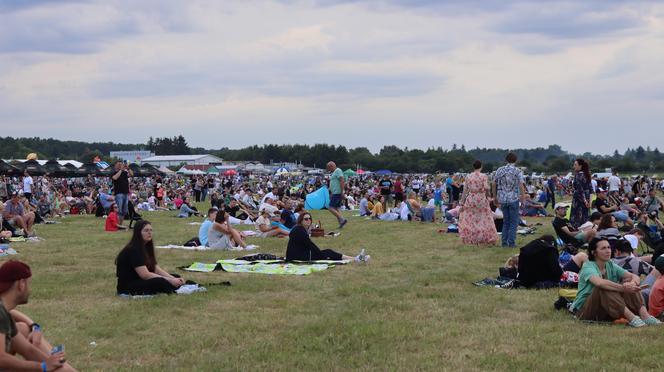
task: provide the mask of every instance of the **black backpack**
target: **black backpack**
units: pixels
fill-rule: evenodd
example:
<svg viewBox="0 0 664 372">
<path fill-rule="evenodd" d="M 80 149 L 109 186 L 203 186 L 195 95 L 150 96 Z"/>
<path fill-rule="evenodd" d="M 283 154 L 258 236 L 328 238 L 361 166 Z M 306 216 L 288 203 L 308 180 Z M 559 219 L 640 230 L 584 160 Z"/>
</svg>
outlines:
<svg viewBox="0 0 664 372">
<path fill-rule="evenodd" d="M 558 282 L 562 274 L 562 270 L 558 261 L 559 256 L 556 248 L 552 242 L 540 238 L 532 241 L 520 249 L 518 272 L 518 279 L 523 286 L 528 287 L 536 286 L 536 283 L 543 282 Z"/>
</svg>

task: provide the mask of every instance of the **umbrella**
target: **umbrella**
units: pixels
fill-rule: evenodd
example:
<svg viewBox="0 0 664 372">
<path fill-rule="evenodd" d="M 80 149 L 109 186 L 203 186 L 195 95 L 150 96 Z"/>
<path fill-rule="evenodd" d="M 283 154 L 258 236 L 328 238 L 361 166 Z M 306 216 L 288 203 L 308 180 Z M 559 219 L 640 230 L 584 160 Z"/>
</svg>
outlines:
<svg viewBox="0 0 664 372">
<path fill-rule="evenodd" d="M 232 169 L 228 169 L 230 170 L 226 170 L 223 174 L 225 176 L 233 176 L 237 175 L 237 171 L 236 171 Z"/>
<path fill-rule="evenodd" d="M 357 173 L 351 169 L 348 169 L 343 172 L 344 176 L 348 178 L 348 177 L 352 177 L 357 176 Z"/>
<path fill-rule="evenodd" d="M 21 163 L 16 166 L 20 171 L 22 174 L 25 170 L 26 171 L 31 175 L 41 176 L 46 174 L 47 172 L 48 171 L 35 160 L 28 160 L 22 163 Z"/>
<path fill-rule="evenodd" d="M 366 173 L 363 169 L 359 169 L 355 172 L 359 175 L 362 175 Z"/>
<path fill-rule="evenodd" d="M 0 174 L 3 175 L 13 176 L 20 175 L 20 170 L 13 166 L 7 163 L 2 160 L 0 160 Z"/>
<path fill-rule="evenodd" d="M 57 177 L 66 177 L 70 172 L 69 168 L 62 165 L 55 159 L 51 159 L 46 162 L 43 166 L 47 171 L 50 176 Z"/>
<path fill-rule="evenodd" d="M 159 173 L 159 170 L 154 167 L 153 165 L 147 163 L 140 166 L 142 174 L 143 174 L 147 176 L 153 176 Z"/>
<path fill-rule="evenodd" d="M 275 174 L 279 175 L 282 174 L 287 174 L 289 173 L 289 169 L 286 167 L 279 167 L 275 172 Z"/>
<path fill-rule="evenodd" d="M 382 169 L 384 170 L 379 170 L 374 173 L 381 176 L 386 175 L 391 175 L 393 172 L 389 170 L 386 170 Z"/>
</svg>

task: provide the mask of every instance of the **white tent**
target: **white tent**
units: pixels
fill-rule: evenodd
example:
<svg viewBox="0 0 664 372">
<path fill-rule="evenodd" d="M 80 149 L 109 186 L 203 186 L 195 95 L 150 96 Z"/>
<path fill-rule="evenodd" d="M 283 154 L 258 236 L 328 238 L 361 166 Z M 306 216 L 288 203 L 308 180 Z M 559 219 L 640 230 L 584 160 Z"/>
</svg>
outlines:
<svg viewBox="0 0 664 372">
<path fill-rule="evenodd" d="M 163 167 L 158 168 L 159 171 L 165 174 L 167 174 L 171 175 L 176 173 L 165 166 L 161 166 Z"/>
<path fill-rule="evenodd" d="M 207 173 L 201 170 L 192 170 L 188 169 L 183 166 L 183 167 L 178 170 L 177 172 L 178 174 L 189 175 L 204 175 Z"/>
</svg>

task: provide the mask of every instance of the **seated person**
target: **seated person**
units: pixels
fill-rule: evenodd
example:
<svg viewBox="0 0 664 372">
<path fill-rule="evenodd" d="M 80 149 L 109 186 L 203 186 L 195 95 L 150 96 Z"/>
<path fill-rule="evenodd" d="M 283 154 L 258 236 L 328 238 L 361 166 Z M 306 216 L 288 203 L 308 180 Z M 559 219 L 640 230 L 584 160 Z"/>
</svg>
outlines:
<svg viewBox="0 0 664 372">
<path fill-rule="evenodd" d="M 369 207 L 369 202 L 368 193 L 364 192 L 361 199 L 359 203 L 359 208 L 360 216 L 368 216 L 371 214 L 371 210 Z"/>
<path fill-rule="evenodd" d="M 543 204 L 533 201 L 532 196 L 526 193 L 523 205 L 522 215 L 531 217 L 542 216 L 548 216 L 547 212 L 543 205 Z"/>
<path fill-rule="evenodd" d="M 228 204 L 225 206 L 224 211 L 232 217 L 230 221 L 234 224 L 245 223 L 249 223 L 253 222 L 256 218 L 256 216 L 248 210 L 241 205 L 238 201 L 234 199 L 230 199 Z M 237 222 L 233 221 L 237 219 Z"/>
<path fill-rule="evenodd" d="M 268 210 L 269 214 L 272 215 L 276 212 L 280 210 L 279 209 L 276 205 L 276 203 L 275 199 L 269 198 L 267 198 L 264 203 L 260 205 L 259 210 L 259 211 Z"/>
<path fill-rule="evenodd" d="M 280 220 L 279 222 L 288 229 L 290 230 L 291 229 L 295 226 L 296 220 L 292 209 L 293 205 L 291 201 L 285 202 L 285 206 L 282 210 L 280 214 Z"/>
<path fill-rule="evenodd" d="M 162 269 L 158 264 L 155 255 L 152 228 L 151 223 L 145 219 L 136 222 L 130 242 L 121 250 L 116 259 L 117 294 L 142 295 L 152 295 L 162 293 L 172 293 L 186 282 L 183 279 L 170 274 Z"/>
<path fill-rule="evenodd" d="M 108 215 L 105 221 L 105 231 L 112 231 L 110 232 L 121 230 L 125 230 L 129 227 L 123 225 L 119 223 L 118 208 L 116 203 L 112 203 L 110 207 Z"/>
<path fill-rule="evenodd" d="M 107 214 L 110 209 L 111 205 L 115 202 L 115 199 L 113 195 L 112 195 L 108 192 L 108 188 L 106 186 L 102 187 L 99 193 L 99 198 L 100 202 L 106 213 L 103 214 Z"/>
<path fill-rule="evenodd" d="M 641 294 L 640 281 L 639 277 L 623 269 L 611 261 L 611 247 L 607 239 L 595 239 L 590 242 L 588 251 L 589 261 L 584 264 L 580 272 L 577 296 L 571 307 L 578 319 L 597 321 L 613 321 L 625 317 L 633 328 L 662 323 L 646 311 Z"/>
<path fill-rule="evenodd" d="M 634 255 L 631 243 L 627 240 L 618 240 L 616 244 L 612 261 L 622 268 L 638 276 L 647 275 L 651 272 L 653 267 L 646 262 L 640 259 L 638 256 Z"/>
<path fill-rule="evenodd" d="M 341 254 L 330 249 L 320 250 L 310 238 L 309 231 L 312 226 L 312 219 L 311 214 L 307 212 L 303 212 L 298 218 L 295 226 L 290 232 L 286 255 L 286 260 L 291 261 L 295 260 L 302 261 L 329 260 L 353 260 L 356 262 L 369 262 L 370 256 L 361 252 L 358 256 L 354 257 Z"/>
<path fill-rule="evenodd" d="M 379 217 L 385 213 L 385 208 L 384 210 L 385 202 L 385 197 L 384 195 L 380 195 L 376 201 L 375 200 L 373 208 L 372 210 L 371 217 L 375 219 L 379 219 Z"/>
<path fill-rule="evenodd" d="M 603 214 L 610 214 L 614 216 L 618 221 L 623 222 L 625 226 L 632 227 L 633 223 L 629 217 L 629 215 L 627 212 L 620 210 L 620 206 L 617 204 L 613 204 L 610 202 L 605 189 L 598 188 L 597 199 L 596 199 L 593 206 L 597 209 L 597 211 Z"/>
<path fill-rule="evenodd" d="M 50 217 L 52 213 L 51 210 L 51 203 L 47 200 L 47 196 L 43 193 L 39 198 L 37 206 L 37 210 L 39 215 L 45 218 L 46 217 Z"/>
<path fill-rule="evenodd" d="M 16 227 L 23 229 L 24 235 L 25 237 L 34 236 L 32 229 L 35 217 L 34 213 L 26 211 L 20 200 L 18 192 L 14 192 L 10 200 L 5 205 L 3 215 L 4 220 Z"/>
<path fill-rule="evenodd" d="M 196 208 L 191 206 L 187 197 L 186 196 L 183 200 L 182 204 L 180 206 L 178 215 L 175 217 L 182 218 L 187 218 L 193 216 L 191 215 L 201 216 L 201 215 L 197 210 Z"/>
<path fill-rule="evenodd" d="M 272 224 L 272 219 L 274 215 L 270 213 L 269 209 L 262 209 L 260 216 L 256 219 L 255 224 L 257 232 L 256 236 L 264 238 L 266 237 L 281 236 L 285 236 L 289 235 L 290 231 L 284 229 Z"/>
<path fill-rule="evenodd" d="M 622 239 L 622 235 L 618 229 L 616 219 L 612 214 L 606 214 L 602 216 L 602 217 L 598 226 L 596 237 L 601 238 L 608 240 L 612 248 L 615 249 L 616 242 L 621 239 Z"/>
<path fill-rule="evenodd" d="M 569 220 L 565 218 L 569 205 L 566 203 L 557 203 L 554 207 L 555 216 L 556 216 L 552 222 L 555 232 L 562 241 L 567 244 L 571 244 L 575 246 L 580 246 L 592 240 L 595 235 L 595 231 L 591 229 L 584 231 L 580 231 L 576 229 L 571 225 Z"/>
<path fill-rule="evenodd" d="M 656 194 L 656 188 L 649 189 L 648 195 L 644 201 L 644 206 L 645 212 L 651 214 L 658 215 L 659 211 L 663 209 L 664 203 Z"/>
<path fill-rule="evenodd" d="M 247 245 L 244 240 L 245 236 L 237 230 L 230 227 L 229 217 L 223 210 L 219 210 L 213 223 L 208 231 L 208 239 L 207 246 L 212 249 L 233 250 L 249 250 L 257 248 L 253 245 Z"/>
<path fill-rule="evenodd" d="M 198 238 L 201 246 L 207 246 L 208 242 L 208 233 L 210 228 L 214 222 L 218 211 L 215 207 L 209 209 L 207 213 L 207 217 L 201 225 L 199 229 Z"/>
<path fill-rule="evenodd" d="M 649 314 L 661 320 L 664 320 L 664 257 L 659 257 L 655 260 L 653 273 L 656 273 L 656 278 L 651 288 L 648 303 L 648 310 Z"/>
<path fill-rule="evenodd" d="M 19 261 L 11 260 L 0 266 L 0 334 L 0 368 L 4 371 L 12 370 L 57 371 L 73 371 L 74 369 L 67 363 L 63 352 L 51 354 L 52 347 L 41 332 L 41 327 L 15 308 L 19 305 L 27 303 L 30 295 L 31 271 L 28 265 Z M 16 358 L 14 354 L 20 355 L 23 359 Z"/>
</svg>

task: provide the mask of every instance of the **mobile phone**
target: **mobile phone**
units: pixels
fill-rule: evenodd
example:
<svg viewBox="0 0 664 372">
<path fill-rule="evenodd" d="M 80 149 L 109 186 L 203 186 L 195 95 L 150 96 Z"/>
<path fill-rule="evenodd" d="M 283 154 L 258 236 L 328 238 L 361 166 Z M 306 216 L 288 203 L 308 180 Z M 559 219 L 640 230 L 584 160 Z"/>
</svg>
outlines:
<svg viewBox="0 0 664 372">
<path fill-rule="evenodd" d="M 650 288 L 650 285 L 648 284 L 643 284 L 645 285 L 640 285 L 639 288 L 641 289 L 645 289 Z"/>
<path fill-rule="evenodd" d="M 56 346 L 51 350 L 51 355 L 53 355 L 59 353 L 64 352 L 64 345 L 62 344 L 60 344 Z"/>
</svg>

